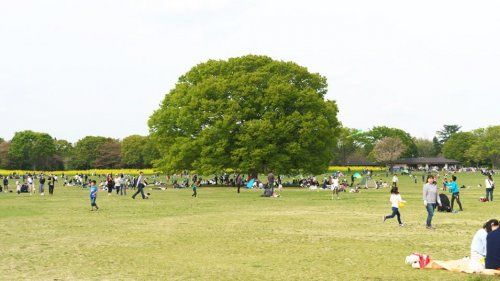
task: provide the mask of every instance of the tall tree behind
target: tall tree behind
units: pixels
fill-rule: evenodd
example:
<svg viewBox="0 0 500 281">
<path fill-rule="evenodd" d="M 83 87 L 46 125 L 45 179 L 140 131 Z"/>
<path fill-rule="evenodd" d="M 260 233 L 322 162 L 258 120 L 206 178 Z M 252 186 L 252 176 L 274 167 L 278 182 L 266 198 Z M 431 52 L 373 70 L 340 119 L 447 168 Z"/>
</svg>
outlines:
<svg viewBox="0 0 500 281">
<path fill-rule="evenodd" d="M 25 169 L 29 169 L 50 170 L 54 167 L 51 166 L 56 151 L 54 141 L 50 135 L 45 133 L 40 133 L 27 130 L 27 131 L 16 132 L 10 143 L 8 156 L 11 162 L 12 168 Z"/>
<path fill-rule="evenodd" d="M 475 136 L 470 132 L 459 132 L 454 134 L 444 143 L 442 151 L 444 156 L 451 159 L 457 160 L 465 164 L 471 164 L 466 157 L 466 151 L 472 146 L 475 141 Z"/>
<path fill-rule="evenodd" d="M 163 171 L 172 172 L 186 169 L 208 174 L 230 169 L 254 174 L 271 171 L 281 174 L 312 173 L 319 173 L 326 170 L 331 159 L 339 126 L 336 103 L 325 99 L 327 88 L 326 78 L 292 62 L 275 61 L 268 57 L 250 55 L 226 60 L 211 60 L 193 67 L 189 72 L 180 77 L 175 87 L 165 97 L 159 109 L 155 111 L 149 120 L 150 132 L 163 157 L 156 163 Z"/>
<path fill-rule="evenodd" d="M 460 131 L 461 126 L 457 125 L 444 125 L 442 130 L 440 130 L 436 132 L 438 139 L 441 144 L 443 144 L 454 134 Z"/>
<path fill-rule="evenodd" d="M 72 152 L 71 159 L 69 162 L 69 166 L 73 169 L 89 169 L 94 168 L 94 161 L 100 157 L 100 153 L 102 153 L 101 146 L 108 142 L 114 141 L 113 139 L 99 136 L 87 136 L 77 141 Z"/>
<path fill-rule="evenodd" d="M 433 157 L 437 155 L 434 151 L 433 142 L 430 140 L 421 138 L 417 138 L 413 140 L 417 148 L 419 158 L 420 157 Z"/>
<path fill-rule="evenodd" d="M 10 169 L 11 167 L 10 161 L 8 153 L 9 153 L 9 149 L 10 143 L 8 142 L 0 142 L 0 169 Z"/>
<path fill-rule="evenodd" d="M 121 163 L 121 143 L 117 140 L 109 139 L 97 148 L 98 155 L 92 163 L 92 168 L 119 168 Z"/>
<path fill-rule="evenodd" d="M 384 163 L 390 165 L 396 160 L 400 157 L 407 148 L 399 138 L 393 137 L 385 137 L 377 142 L 372 152 L 375 158 L 379 162 Z"/>
</svg>

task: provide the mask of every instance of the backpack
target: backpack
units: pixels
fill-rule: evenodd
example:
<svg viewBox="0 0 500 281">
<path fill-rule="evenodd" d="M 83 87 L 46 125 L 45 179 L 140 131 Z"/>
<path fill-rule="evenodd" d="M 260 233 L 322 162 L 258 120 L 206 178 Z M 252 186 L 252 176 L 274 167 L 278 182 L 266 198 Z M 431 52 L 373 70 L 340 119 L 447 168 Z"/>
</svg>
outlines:
<svg viewBox="0 0 500 281">
<path fill-rule="evenodd" d="M 450 205 L 450 201 L 447 195 L 445 194 L 439 194 L 439 197 L 441 202 L 441 206 L 438 206 L 438 211 L 443 212 L 450 212 L 452 211 Z"/>
</svg>

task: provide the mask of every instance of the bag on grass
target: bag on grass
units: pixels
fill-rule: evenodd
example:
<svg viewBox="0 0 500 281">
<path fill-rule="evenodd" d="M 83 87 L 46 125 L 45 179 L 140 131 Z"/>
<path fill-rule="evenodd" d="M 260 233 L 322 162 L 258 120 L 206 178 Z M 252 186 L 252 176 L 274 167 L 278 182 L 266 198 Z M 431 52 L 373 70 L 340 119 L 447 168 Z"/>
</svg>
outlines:
<svg viewBox="0 0 500 281">
<path fill-rule="evenodd" d="M 443 212 L 451 212 L 450 201 L 447 195 L 445 194 L 439 194 L 440 199 L 441 203 L 441 206 L 438 206 L 438 211 Z"/>
</svg>

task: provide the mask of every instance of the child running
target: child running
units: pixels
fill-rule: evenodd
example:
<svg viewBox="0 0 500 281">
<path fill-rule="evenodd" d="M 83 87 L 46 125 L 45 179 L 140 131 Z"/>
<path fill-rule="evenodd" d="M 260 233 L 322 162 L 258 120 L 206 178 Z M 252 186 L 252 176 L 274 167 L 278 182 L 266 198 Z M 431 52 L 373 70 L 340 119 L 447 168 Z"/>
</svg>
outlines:
<svg viewBox="0 0 500 281">
<path fill-rule="evenodd" d="M 383 220 L 384 222 L 388 219 L 392 218 L 397 215 L 397 221 L 398 219 L 399 226 L 404 226 L 404 225 L 401 220 L 401 216 L 399 210 L 400 203 L 403 203 L 407 201 L 402 200 L 401 196 L 398 191 L 398 187 L 394 186 L 391 190 L 390 203 L 391 201 L 392 210 L 392 214 L 387 216 L 384 216 Z"/>
<path fill-rule="evenodd" d="M 91 184 L 90 191 L 90 197 L 91 207 L 91 211 L 94 211 L 94 206 L 95 208 L 96 212 L 99 208 L 96 203 L 96 201 L 98 189 L 97 185 L 95 180 L 91 180 L 90 183 Z"/>
</svg>

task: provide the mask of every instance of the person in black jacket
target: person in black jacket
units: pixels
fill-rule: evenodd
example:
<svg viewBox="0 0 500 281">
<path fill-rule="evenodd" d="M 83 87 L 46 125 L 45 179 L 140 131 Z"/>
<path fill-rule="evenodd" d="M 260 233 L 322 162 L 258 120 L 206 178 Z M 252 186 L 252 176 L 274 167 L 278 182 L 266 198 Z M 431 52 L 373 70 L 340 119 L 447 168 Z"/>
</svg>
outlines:
<svg viewBox="0 0 500 281">
<path fill-rule="evenodd" d="M 486 248 L 485 269 L 500 269 L 500 231 L 499 226 L 497 221 L 497 225 L 491 224 L 492 231 L 487 235 L 486 242 Z"/>
</svg>

